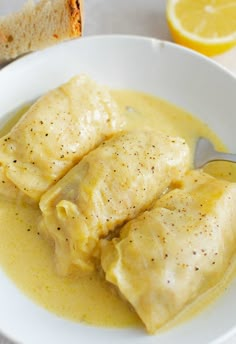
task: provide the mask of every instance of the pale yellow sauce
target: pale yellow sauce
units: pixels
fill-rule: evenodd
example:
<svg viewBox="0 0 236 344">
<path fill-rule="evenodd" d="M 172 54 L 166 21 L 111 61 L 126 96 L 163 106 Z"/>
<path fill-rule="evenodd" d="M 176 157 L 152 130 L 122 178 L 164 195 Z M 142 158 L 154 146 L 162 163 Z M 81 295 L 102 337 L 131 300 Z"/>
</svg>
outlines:
<svg viewBox="0 0 236 344">
<path fill-rule="evenodd" d="M 19 288 L 36 302 L 57 315 L 76 321 L 83 321 L 92 325 L 121 327 L 130 326 L 140 326 L 141 322 L 129 306 L 116 295 L 108 284 L 97 274 L 85 278 L 59 277 L 55 273 L 52 248 L 40 236 L 37 229 L 37 225 L 40 214 L 39 209 L 12 203 L 0 198 L 0 264 L 9 276 Z M 218 149 L 224 149 L 223 145 L 213 132 L 204 124 L 180 109 L 162 100 L 147 95 L 129 91 L 112 91 L 113 95 L 127 119 L 127 128 L 155 128 L 171 135 L 176 135 L 185 138 L 193 151 L 197 136 L 205 136 L 211 139 Z M 233 164 L 217 162 L 208 166 L 205 170 L 212 175 L 236 182 L 236 170 Z M 185 314 L 191 315 L 213 300 L 211 296 L 200 302 Z M 15 121 L 11 120 L 9 124 L 2 129 L 1 135 L 8 131 Z M 226 281 L 215 291 L 214 295 L 218 295 L 225 287 Z"/>
</svg>

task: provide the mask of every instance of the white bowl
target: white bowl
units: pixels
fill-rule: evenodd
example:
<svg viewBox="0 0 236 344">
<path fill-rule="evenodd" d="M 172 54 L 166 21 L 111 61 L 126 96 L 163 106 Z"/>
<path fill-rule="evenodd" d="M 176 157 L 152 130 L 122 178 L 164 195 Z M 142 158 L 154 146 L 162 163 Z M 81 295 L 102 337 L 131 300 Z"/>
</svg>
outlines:
<svg viewBox="0 0 236 344">
<path fill-rule="evenodd" d="M 150 38 L 126 36 L 97 36 L 73 41 L 59 45 L 44 51 L 31 54 L 5 67 L 0 73 L 0 121 L 6 121 L 6 114 L 64 82 L 74 75 L 82 72 L 88 74 L 99 82 L 117 88 L 127 88 L 147 92 L 167 100 L 181 107 L 202 119 L 219 135 L 232 151 L 236 149 L 236 79 L 227 71 L 209 59 L 176 45 Z M 236 281 L 233 281 L 225 293 L 213 304 L 192 319 L 168 331 L 150 337 L 143 330 L 129 329 L 115 329 L 97 328 L 71 322 L 60 318 L 36 305 L 18 290 L 0 269 L 0 330 L 18 342 L 25 344 L 65 344 L 80 343 L 127 344 L 131 342 L 137 344 L 167 343 L 196 344 L 222 343 L 236 331 Z"/>
</svg>

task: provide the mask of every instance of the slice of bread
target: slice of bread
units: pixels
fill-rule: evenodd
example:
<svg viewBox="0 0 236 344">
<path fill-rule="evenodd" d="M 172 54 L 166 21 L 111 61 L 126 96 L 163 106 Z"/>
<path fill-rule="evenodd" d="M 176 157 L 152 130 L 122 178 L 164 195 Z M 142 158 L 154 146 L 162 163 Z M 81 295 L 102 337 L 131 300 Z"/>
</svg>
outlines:
<svg viewBox="0 0 236 344">
<path fill-rule="evenodd" d="M 57 43 L 61 41 L 81 36 L 82 32 L 83 14 L 83 0 L 41 0 L 37 3 L 34 3 L 34 1 L 30 0 L 25 5 L 21 11 L 2 18 L 0 18 L 0 64 L 28 52 L 38 50 Z"/>
</svg>

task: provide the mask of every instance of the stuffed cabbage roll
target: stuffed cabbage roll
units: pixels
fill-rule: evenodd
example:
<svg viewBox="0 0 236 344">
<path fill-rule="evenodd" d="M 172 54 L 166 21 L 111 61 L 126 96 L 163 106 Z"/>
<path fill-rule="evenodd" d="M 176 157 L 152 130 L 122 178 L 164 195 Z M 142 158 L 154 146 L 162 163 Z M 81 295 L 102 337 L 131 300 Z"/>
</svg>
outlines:
<svg viewBox="0 0 236 344">
<path fill-rule="evenodd" d="M 55 183 L 73 166 L 87 153 L 105 139 L 109 137 L 120 129 L 121 121 L 117 106 L 110 95 L 107 89 L 99 86 L 93 81 L 86 76 L 82 75 L 72 79 L 67 83 L 45 95 L 37 101 L 31 107 L 7 135 L 0 139 L 0 165 L 6 178 L 16 186 L 20 190 L 34 200 L 38 201 L 41 196 L 51 185 Z"/>
<path fill-rule="evenodd" d="M 77 270 L 85 273 L 94 270 L 93 256 L 94 251 L 100 238 L 105 236 L 126 221 L 131 219 L 150 206 L 154 199 L 166 190 L 171 183 L 179 180 L 186 171 L 189 165 L 189 149 L 184 140 L 180 138 L 174 138 L 155 131 L 132 131 L 118 134 L 111 139 L 102 143 L 98 148 L 87 155 L 63 178 L 44 195 L 40 202 L 43 218 L 41 226 L 44 234 L 54 242 L 57 267 L 58 272 L 63 275 L 69 274 Z"/>
<path fill-rule="evenodd" d="M 19 202 L 21 205 L 21 203 L 25 203 L 33 205 L 35 205 L 35 202 L 25 194 L 18 189 L 6 176 L 5 174 L 2 166 L 0 166 L 0 195 L 1 199 L 3 196 L 4 200 L 8 200 L 12 201 L 13 200 Z"/>
<path fill-rule="evenodd" d="M 123 297 L 127 299 L 134 308 L 144 323 L 148 332 L 152 333 L 176 315 L 199 296 L 218 283 L 223 276 L 236 249 L 236 184 L 216 179 L 200 171 L 188 172 L 181 188 L 171 191 L 159 199 L 151 210 L 145 212 L 122 228 L 119 238 L 115 238 L 111 241 L 101 240 L 101 261 L 107 280 L 116 286 Z"/>
</svg>

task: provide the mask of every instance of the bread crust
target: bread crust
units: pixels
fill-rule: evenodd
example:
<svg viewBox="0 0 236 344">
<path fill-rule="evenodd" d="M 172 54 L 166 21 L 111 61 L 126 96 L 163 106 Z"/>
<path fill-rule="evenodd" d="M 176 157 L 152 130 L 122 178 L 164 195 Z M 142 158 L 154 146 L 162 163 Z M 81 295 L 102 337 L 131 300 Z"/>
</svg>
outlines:
<svg viewBox="0 0 236 344">
<path fill-rule="evenodd" d="M 67 4 L 68 4 L 70 16 L 71 18 L 71 31 L 72 37 L 75 37 L 79 35 L 77 34 L 82 34 L 83 28 L 83 0 L 68 0 Z"/>
</svg>

